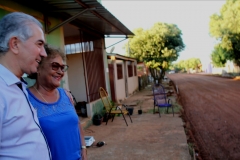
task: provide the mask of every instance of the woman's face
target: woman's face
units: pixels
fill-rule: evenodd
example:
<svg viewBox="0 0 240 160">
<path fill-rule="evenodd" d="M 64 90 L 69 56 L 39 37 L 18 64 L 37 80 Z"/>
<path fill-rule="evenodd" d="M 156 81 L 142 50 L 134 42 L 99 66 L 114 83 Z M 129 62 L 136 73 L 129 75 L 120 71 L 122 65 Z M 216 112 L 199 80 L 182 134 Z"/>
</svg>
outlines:
<svg viewBox="0 0 240 160">
<path fill-rule="evenodd" d="M 60 86 L 62 77 L 64 76 L 64 72 L 63 72 L 61 67 L 62 67 L 66 66 L 64 65 L 62 57 L 57 55 L 56 57 L 51 59 L 51 58 L 44 61 L 42 63 L 38 69 L 38 83 L 45 87 L 49 89 L 54 89 Z"/>
</svg>

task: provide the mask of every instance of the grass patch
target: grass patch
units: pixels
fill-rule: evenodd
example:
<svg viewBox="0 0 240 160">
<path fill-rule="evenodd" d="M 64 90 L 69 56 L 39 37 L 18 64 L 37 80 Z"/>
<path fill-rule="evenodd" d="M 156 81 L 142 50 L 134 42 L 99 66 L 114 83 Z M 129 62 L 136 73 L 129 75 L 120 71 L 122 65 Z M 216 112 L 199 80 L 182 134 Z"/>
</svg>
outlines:
<svg viewBox="0 0 240 160">
<path fill-rule="evenodd" d="M 153 113 L 153 109 L 149 109 L 148 108 L 147 113 Z"/>
<path fill-rule="evenodd" d="M 190 143 L 190 141 L 188 144 L 189 152 L 192 158 L 193 156 L 194 158 L 194 143 Z"/>
<path fill-rule="evenodd" d="M 183 108 L 180 104 L 176 103 L 173 104 L 174 108 L 174 113 L 180 113 L 180 112 Z"/>
</svg>

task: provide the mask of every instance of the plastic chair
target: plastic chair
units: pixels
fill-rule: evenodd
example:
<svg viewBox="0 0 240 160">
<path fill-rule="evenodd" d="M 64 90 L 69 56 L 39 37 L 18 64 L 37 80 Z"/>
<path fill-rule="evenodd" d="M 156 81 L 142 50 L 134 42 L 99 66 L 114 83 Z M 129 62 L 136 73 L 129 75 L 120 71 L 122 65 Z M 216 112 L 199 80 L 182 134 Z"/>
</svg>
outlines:
<svg viewBox="0 0 240 160">
<path fill-rule="evenodd" d="M 155 114 L 155 106 L 157 106 L 158 107 L 159 117 L 161 117 L 160 112 L 160 108 L 165 108 L 167 109 L 167 113 L 168 113 L 168 109 L 171 108 L 172 108 L 172 112 L 174 117 L 173 105 L 172 107 L 171 99 L 168 99 L 167 97 L 167 93 L 165 91 L 164 87 L 160 84 L 158 85 L 156 85 L 152 87 L 153 91 L 154 99 L 154 107 L 153 111 Z"/>
<path fill-rule="evenodd" d="M 120 104 L 116 106 L 113 106 L 109 99 L 107 92 L 101 87 L 99 89 L 99 94 L 100 96 L 106 111 L 107 116 L 106 121 L 106 126 L 108 122 L 108 120 L 111 116 L 112 118 L 112 123 L 116 114 L 121 114 L 123 117 L 127 126 L 128 126 L 128 124 L 126 120 L 124 115 L 127 114 L 129 117 L 132 123 L 132 120 L 129 112 L 128 111 L 127 109 L 126 111 L 126 106 L 124 104 Z M 125 108 L 122 108 L 123 107 Z"/>
</svg>

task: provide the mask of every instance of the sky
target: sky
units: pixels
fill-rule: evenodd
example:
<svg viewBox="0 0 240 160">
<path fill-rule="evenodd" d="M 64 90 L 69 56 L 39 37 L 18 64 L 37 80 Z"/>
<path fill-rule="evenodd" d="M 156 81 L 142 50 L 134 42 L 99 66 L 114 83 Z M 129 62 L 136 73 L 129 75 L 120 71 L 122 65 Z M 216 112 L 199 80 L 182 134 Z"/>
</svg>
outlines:
<svg viewBox="0 0 240 160">
<path fill-rule="evenodd" d="M 200 58 L 202 63 L 206 63 L 210 62 L 210 55 L 214 47 L 216 40 L 210 37 L 209 30 L 209 26 L 210 16 L 216 13 L 220 13 L 220 8 L 227 2 L 224 0 L 147 0 L 131 0 L 102 0 L 101 2 L 104 7 L 110 12 L 131 31 L 137 28 L 150 29 L 155 23 L 160 22 L 171 24 L 176 24 L 182 32 L 182 38 L 185 45 L 185 50 L 179 53 L 179 57 L 177 61 L 184 60 L 191 58 Z M 125 50 L 121 48 L 126 44 L 128 40 L 125 40 L 115 45 L 113 53 L 125 54 Z M 120 38 L 116 39 L 108 38 L 106 41 L 106 47 L 107 47 L 119 41 L 124 40 Z M 111 52 L 110 51 L 112 47 L 107 48 L 107 52 Z"/>
</svg>

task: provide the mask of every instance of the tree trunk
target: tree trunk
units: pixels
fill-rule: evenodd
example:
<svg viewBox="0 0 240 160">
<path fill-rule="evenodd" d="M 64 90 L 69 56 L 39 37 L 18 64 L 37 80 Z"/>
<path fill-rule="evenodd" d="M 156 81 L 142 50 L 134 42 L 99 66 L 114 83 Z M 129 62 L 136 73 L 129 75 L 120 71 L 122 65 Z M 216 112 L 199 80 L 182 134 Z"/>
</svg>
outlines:
<svg viewBox="0 0 240 160">
<path fill-rule="evenodd" d="M 151 74 L 151 76 L 152 76 L 154 80 L 154 84 L 157 85 L 159 85 L 162 81 L 163 77 L 165 74 L 165 70 L 162 69 L 158 70 L 154 68 L 149 68 L 149 70 Z"/>
</svg>

